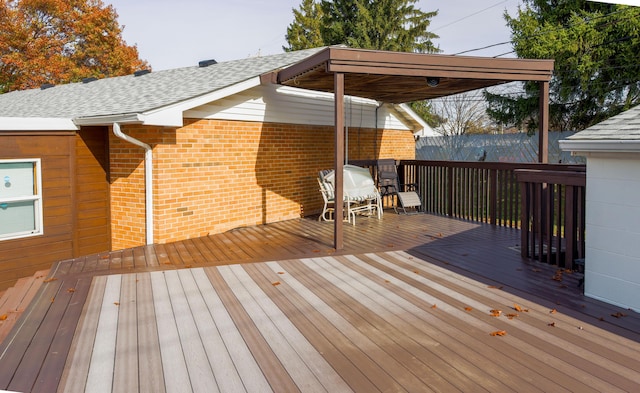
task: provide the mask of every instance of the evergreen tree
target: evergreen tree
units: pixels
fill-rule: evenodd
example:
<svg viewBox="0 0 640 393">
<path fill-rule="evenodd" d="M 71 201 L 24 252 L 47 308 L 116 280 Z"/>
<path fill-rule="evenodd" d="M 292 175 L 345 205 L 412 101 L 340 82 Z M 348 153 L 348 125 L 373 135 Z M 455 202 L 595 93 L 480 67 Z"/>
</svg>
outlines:
<svg viewBox="0 0 640 393">
<path fill-rule="evenodd" d="M 437 11 L 424 12 L 414 7 L 417 0 L 319 0 L 304 0 L 298 11 L 294 9 L 294 20 L 287 29 L 286 37 L 288 45 L 284 50 L 296 50 L 322 46 L 342 44 L 355 48 L 408 52 L 433 53 L 440 51 L 431 41 L 439 36 L 427 31 L 432 18 L 437 15 Z"/>
<path fill-rule="evenodd" d="M 350 47 L 357 48 L 406 52 L 431 53 L 440 52 L 431 41 L 439 36 L 427 30 L 432 18 L 437 15 L 437 11 L 424 12 L 414 7 L 417 0 L 327 0 L 303 0 L 299 10 L 293 10 L 294 20 L 287 29 L 286 37 L 288 45 L 282 49 L 288 51 L 305 49 L 329 45 L 344 44 Z M 439 126 L 441 119 L 432 113 L 432 106 L 426 101 L 410 103 L 411 107 L 433 127 Z"/>
<path fill-rule="evenodd" d="M 282 48 L 286 51 L 292 51 L 324 46 L 325 45 L 320 33 L 320 29 L 322 16 L 322 10 L 319 3 L 314 0 L 303 0 L 299 10 L 293 9 L 294 17 L 294 22 L 290 24 L 287 30 L 286 38 L 288 45 Z"/>
<path fill-rule="evenodd" d="M 437 15 L 437 11 L 429 12 L 424 12 L 414 7 L 416 0 L 322 0 L 321 5 L 323 13 L 323 20 L 321 26 L 321 35 L 326 45 L 344 44 L 350 47 L 369 49 L 408 52 L 433 53 L 438 51 L 431 40 L 439 37 L 427 30 L 432 18 Z"/>
<path fill-rule="evenodd" d="M 555 59 L 555 70 L 550 86 L 550 130 L 581 130 L 608 118 L 640 103 L 640 64 L 637 60 L 637 55 L 640 51 L 640 8 L 607 4 L 582 0 L 524 0 L 525 7 L 519 9 L 516 17 L 504 15 L 511 30 L 515 52 L 519 58 Z M 525 83 L 525 93 L 521 96 L 486 94 L 489 104 L 488 114 L 504 124 L 524 125 L 531 131 L 537 129 L 538 93 L 539 87 L 538 83 Z"/>
</svg>

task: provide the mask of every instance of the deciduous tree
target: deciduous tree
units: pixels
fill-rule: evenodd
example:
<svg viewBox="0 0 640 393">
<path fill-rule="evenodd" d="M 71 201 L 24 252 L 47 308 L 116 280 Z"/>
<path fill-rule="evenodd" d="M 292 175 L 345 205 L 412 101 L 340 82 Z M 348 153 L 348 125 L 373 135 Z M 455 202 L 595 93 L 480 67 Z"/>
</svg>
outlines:
<svg viewBox="0 0 640 393">
<path fill-rule="evenodd" d="M 129 74 L 138 69 L 148 68 L 148 64 L 139 58 L 136 46 L 128 46 L 121 36 L 122 28 L 117 21 L 117 14 L 113 6 L 105 6 L 101 0 L 0 0 L 0 92 L 37 87 L 45 83 L 59 84 L 78 81 L 84 78 L 92 77 L 99 78 Z"/>
</svg>

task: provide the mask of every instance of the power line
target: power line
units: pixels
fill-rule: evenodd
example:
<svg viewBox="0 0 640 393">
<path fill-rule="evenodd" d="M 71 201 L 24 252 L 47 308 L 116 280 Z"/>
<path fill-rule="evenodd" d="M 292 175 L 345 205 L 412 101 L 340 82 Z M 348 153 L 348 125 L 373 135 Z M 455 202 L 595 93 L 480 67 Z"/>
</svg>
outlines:
<svg viewBox="0 0 640 393">
<path fill-rule="evenodd" d="M 450 26 L 457 23 L 486 11 L 502 4 L 509 2 L 511 0 L 504 0 L 500 2 L 488 7 L 468 15 L 453 21 L 449 23 L 442 26 L 438 27 L 433 30 L 434 32 Z"/>
<path fill-rule="evenodd" d="M 538 32 L 537 33 L 523 38 L 525 39 L 532 39 L 555 31 L 566 30 L 576 25 L 574 24 L 570 24 L 563 26 L 559 26 L 556 28 Z M 622 8 L 615 11 L 588 19 L 587 22 L 589 23 L 613 16 L 617 14 L 627 12 L 630 8 Z M 454 55 L 458 55 L 482 50 L 494 47 L 513 43 L 513 41 L 506 41 L 504 42 L 498 43 L 478 48 L 471 49 L 453 54 Z M 618 23 L 622 21 L 627 20 L 640 15 L 640 12 L 630 15 L 625 19 L 613 21 L 609 23 Z M 515 53 L 515 50 L 494 56 L 494 58 L 503 56 L 508 54 Z M 499 3 L 495 5 L 487 8 L 487 9 L 492 8 L 502 3 Z M 468 18 L 464 17 L 457 21 Z M 452 24 L 458 21 L 450 23 Z"/>
</svg>

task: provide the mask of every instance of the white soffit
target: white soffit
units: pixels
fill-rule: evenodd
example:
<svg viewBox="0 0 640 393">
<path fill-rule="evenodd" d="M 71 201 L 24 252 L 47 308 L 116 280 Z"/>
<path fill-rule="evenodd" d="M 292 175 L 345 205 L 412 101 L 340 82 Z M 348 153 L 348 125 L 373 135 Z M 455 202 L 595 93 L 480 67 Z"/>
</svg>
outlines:
<svg viewBox="0 0 640 393">
<path fill-rule="evenodd" d="M 0 131 L 74 131 L 80 129 L 71 119 L 59 118 L 46 118 L 0 117 Z"/>
</svg>

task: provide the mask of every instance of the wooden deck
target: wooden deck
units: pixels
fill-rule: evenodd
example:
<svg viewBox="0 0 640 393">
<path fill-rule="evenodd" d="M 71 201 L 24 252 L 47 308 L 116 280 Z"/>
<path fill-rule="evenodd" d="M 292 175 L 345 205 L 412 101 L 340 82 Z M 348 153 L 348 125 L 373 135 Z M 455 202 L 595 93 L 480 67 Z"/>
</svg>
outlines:
<svg viewBox="0 0 640 393">
<path fill-rule="evenodd" d="M 224 234 L 64 261 L 54 266 L 48 280 L 0 347 L 0 389 L 27 392 L 260 392 L 491 391 L 567 391 L 596 392 L 637 391 L 640 387 L 640 316 L 582 296 L 574 273 L 558 272 L 553 267 L 521 259 L 517 248 L 520 231 L 429 215 L 399 216 L 387 213 L 382 220 L 359 218 L 355 227 L 345 226 L 345 251 L 331 250 L 332 224 L 305 219 L 235 230 Z"/>
</svg>

